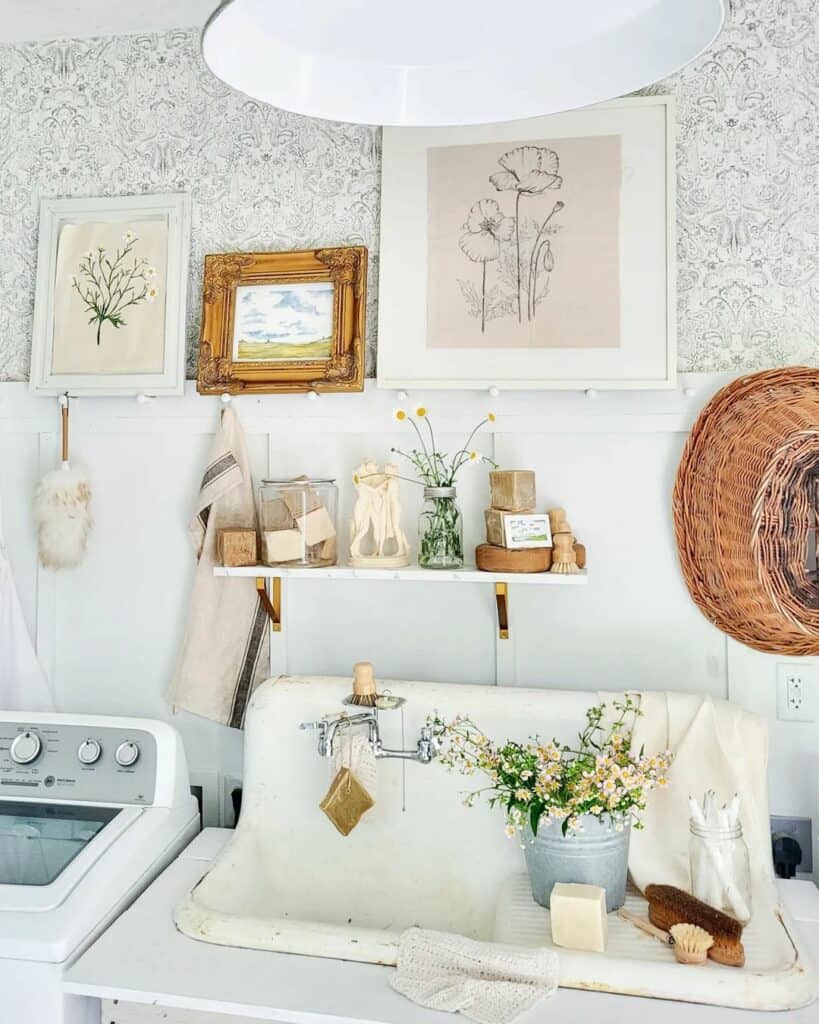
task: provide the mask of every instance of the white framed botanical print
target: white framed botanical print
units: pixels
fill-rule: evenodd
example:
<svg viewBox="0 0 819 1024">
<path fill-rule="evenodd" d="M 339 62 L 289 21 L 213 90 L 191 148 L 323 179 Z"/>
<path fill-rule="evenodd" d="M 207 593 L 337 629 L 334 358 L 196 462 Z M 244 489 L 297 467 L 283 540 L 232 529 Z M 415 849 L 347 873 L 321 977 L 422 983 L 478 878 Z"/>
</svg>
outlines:
<svg viewBox="0 0 819 1024">
<path fill-rule="evenodd" d="M 187 193 L 108 198 L 41 199 L 30 386 L 38 394 L 152 395 L 178 395 L 184 392 L 185 362 L 185 323 L 190 231 L 190 199 Z"/>
<path fill-rule="evenodd" d="M 384 128 L 383 143 L 378 351 L 378 385 L 391 388 L 618 389 L 673 387 L 676 373 L 675 202 L 674 105 L 671 97 L 650 95 L 548 116 L 503 124 L 448 128 Z"/>
</svg>

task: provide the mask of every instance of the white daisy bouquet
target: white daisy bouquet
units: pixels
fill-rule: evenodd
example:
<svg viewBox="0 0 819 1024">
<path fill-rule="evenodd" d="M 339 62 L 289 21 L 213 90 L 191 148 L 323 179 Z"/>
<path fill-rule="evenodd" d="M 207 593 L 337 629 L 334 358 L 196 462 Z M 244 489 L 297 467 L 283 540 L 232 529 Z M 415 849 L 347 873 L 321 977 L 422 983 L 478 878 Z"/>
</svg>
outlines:
<svg viewBox="0 0 819 1024">
<path fill-rule="evenodd" d="M 488 464 L 495 468 L 497 463 L 470 447 L 476 434 L 486 425 L 496 421 L 494 412 L 489 412 L 473 429 L 462 446 L 451 456 L 438 450 L 433 429 L 426 407 L 418 406 L 414 411 L 414 416 L 402 408 L 394 409 L 393 418 L 395 422 L 409 424 L 415 432 L 420 446 L 409 449 L 392 448 L 391 451 L 407 459 L 418 473 L 419 481 L 427 487 L 451 487 L 455 485 L 458 472 L 466 465 Z"/>
<path fill-rule="evenodd" d="M 631 698 L 612 702 L 613 716 L 606 717 L 606 703 L 588 708 L 585 727 L 576 746 L 561 745 L 555 740 L 544 744 L 537 736 L 527 743 L 509 741 L 497 746 L 467 717 L 458 716 L 448 723 L 436 714 L 429 720 L 442 745 L 440 763 L 467 776 L 482 773 L 489 779 L 489 785 L 466 796 L 467 807 L 484 794 L 492 806 L 499 805 L 505 810 L 507 835 L 512 836 L 528 827 L 536 835 L 539 828 L 559 821 L 564 835 L 582 831 L 582 818 L 589 814 L 620 832 L 632 817 L 636 828 L 642 827 L 636 815 L 646 807 L 650 791 L 667 786 L 672 756 L 670 751 L 652 755 L 631 750 L 633 720 L 642 713 Z"/>
</svg>

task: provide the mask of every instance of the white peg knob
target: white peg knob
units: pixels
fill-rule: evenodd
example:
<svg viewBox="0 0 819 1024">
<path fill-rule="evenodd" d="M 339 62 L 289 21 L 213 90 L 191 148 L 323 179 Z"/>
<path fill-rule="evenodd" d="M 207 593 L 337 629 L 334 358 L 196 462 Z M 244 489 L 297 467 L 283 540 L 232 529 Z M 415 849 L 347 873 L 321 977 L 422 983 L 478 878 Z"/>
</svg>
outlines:
<svg viewBox="0 0 819 1024">
<path fill-rule="evenodd" d="M 311 390 L 307 392 L 307 399 L 311 401 L 315 401 L 319 399 L 319 394 L 316 390 Z"/>
<path fill-rule="evenodd" d="M 687 386 L 683 388 L 683 395 L 686 397 L 694 397 L 697 393 L 697 389 L 692 386 Z"/>
<path fill-rule="evenodd" d="M 399 390 L 397 393 L 397 399 L 401 402 L 405 402 L 408 398 L 408 392 L 404 390 Z"/>
<path fill-rule="evenodd" d="M 498 387 L 493 385 L 488 390 L 490 397 L 495 398 L 499 397 L 500 391 Z"/>
<path fill-rule="evenodd" d="M 587 399 L 593 400 L 597 398 L 597 390 L 590 388 L 585 390 L 585 395 Z"/>
<path fill-rule="evenodd" d="M 148 396 L 143 393 L 136 394 L 136 400 L 138 404 L 143 405 L 148 401 Z"/>
<path fill-rule="evenodd" d="M 228 405 L 232 400 L 232 396 L 226 392 L 221 395 L 221 401 L 224 405 Z"/>
</svg>

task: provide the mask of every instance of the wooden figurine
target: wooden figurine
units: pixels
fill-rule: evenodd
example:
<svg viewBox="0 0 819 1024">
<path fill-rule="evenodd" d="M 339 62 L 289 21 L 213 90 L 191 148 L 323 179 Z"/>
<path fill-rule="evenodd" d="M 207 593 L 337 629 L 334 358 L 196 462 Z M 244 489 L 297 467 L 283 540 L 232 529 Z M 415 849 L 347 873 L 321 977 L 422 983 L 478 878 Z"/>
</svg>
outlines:
<svg viewBox="0 0 819 1024">
<path fill-rule="evenodd" d="M 397 466 L 388 463 L 382 471 L 374 461 L 366 460 L 355 471 L 356 500 L 350 527 L 351 542 L 349 564 L 353 567 L 397 568 L 409 564 L 409 544 L 401 526 L 401 512 L 400 491 Z"/>
<path fill-rule="evenodd" d="M 554 573 L 569 574 L 577 574 L 580 570 L 577 564 L 577 557 L 574 546 L 575 540 L 563 509 L 556 508 L 548 511 L 553 539 L 553 557 L 550 571 Z"/>
</svg>

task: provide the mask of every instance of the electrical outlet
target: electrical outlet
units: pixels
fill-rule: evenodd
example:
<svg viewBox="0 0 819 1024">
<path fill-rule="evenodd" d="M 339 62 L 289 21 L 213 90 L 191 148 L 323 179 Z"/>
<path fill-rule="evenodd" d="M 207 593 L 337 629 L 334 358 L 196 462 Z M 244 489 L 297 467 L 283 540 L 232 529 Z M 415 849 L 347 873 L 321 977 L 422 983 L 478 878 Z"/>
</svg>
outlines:
<svg viewBox="0 0 819 1024">
<path fill-rule="evenodd" d="M 814 722 L 816 717 L 815 710 L 816 695 L 819 684 L 819 667 L 803 663 L 789 663 L 777 663 L 777 718 L 784 721 L 801 722 Z"/>
<path fill-rule="evenodd" d="M 202 828 L 220 825 L 219 792 L 219 778 L 217 773 L 192 769 L 189 774 L 190 778 L 191 791 L 196 795 L 199 802 L 202 822 Z"/>
<path fill-rule="evenodd" d="M 772 837 L 776 835 L 789 835 L 798 842 L 802 852 L 802 860 L 798 868 L 799 874 L 811 874 L 813 870 L 812 841 L 812 823 L 811 818 L 776 816 L 771 816 L 770 820 Z"/>
<path fill-rule="evenodd" d="M 226 775 L 223 779 L 221 820 L 222 828 L 236 828 L 236 802 L 242 798 L 236 796 L 241 793 L 243 782 L 242 778 L 236 776 Z"/>
</svg>

